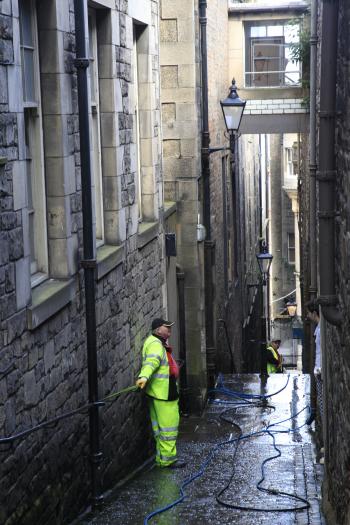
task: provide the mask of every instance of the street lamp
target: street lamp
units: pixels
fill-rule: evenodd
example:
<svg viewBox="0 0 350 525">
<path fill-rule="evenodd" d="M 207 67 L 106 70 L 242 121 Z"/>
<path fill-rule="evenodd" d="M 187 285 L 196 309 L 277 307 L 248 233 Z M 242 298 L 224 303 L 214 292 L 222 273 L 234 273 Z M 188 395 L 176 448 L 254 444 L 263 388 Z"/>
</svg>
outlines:
<svg viewBox="0 0 350 525">
<path fill-rule="evenodd" d="M 220 101 L 224 117 L 227 130 L 230 134 L 238 131 L 241 121 L 246 102 L 239 97 L 237 93 L 237 89 L 234 78 L 230 87 L 230 91 L 228 97 L 225 99 Z"/>
<path fill-rule="evenodd" d="M 264 286 L 266 286 L 268 281 L 269 272 L 273 258 L 273 255 L 268 252 L 267 244 L 263 240 L 261 247 L 261 252 L 256 255 L 257 260 L 262 279 L 261 282 L 261 297 L 262 305 L 261 303 L 262 318 L 265 322 L 262 325 L 261 352 L 261 377 L 263 378 L 267 377 L 267 370 L 266 339 L 270 339 L 269 310 L 269 305 L 268 290 L 265 294 L 266 300 L 266 307 L 264 307 Z"/>
<path fill-rule="evenodd" d="M 292 318 L 294 318 L 296 314 L 297 310 L 297 304 L 294 302 L 289 302 L 286 304 L 286 308 L 288 312 L 288 315 Z"/>
<path fill-rule="evenodd" d="M 273 255 L 269 253 L 268 252 L 266 243 L 263 243 L 262 247 L 262 251 L 258 254 L 256 256 L 260 272 L 262 276 L 262 281 L 263 285 L 266 285 L 269 272 L 271 264 L 273 259 Z"/>
</svg>

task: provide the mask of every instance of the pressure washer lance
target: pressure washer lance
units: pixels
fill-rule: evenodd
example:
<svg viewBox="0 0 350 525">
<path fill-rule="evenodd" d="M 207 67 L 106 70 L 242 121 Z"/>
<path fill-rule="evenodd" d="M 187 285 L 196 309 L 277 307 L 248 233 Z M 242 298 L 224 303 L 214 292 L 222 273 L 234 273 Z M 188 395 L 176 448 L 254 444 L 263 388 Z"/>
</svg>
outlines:
<svg viewBox="0 0 350 525">
<path fill-rule="evenodd" d="M 117 392 L 110 394 L 102 399 L 101 402 L 113 400 L 114 398 L 118 397 L 122 394 L 135 391 L 141 390 L 138 386 L 134 385 L 129 387 L 128 387 Z"/>
</svg>

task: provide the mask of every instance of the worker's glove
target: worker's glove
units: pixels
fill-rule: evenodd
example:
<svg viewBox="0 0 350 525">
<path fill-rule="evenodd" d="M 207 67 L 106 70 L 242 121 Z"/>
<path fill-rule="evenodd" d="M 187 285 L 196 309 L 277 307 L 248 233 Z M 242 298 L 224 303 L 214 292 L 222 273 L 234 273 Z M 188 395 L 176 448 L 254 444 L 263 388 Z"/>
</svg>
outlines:
<svg viewBox="0 0 350 525">
<path fill-rule="evenodd" d="M 136 382 L 136 386 L 141 389 L 143 389 L 146 385 L 147 382 L 147 378 L 143 377 L 139 377 L 141 378 L 138 378 Z"/>
</svg>

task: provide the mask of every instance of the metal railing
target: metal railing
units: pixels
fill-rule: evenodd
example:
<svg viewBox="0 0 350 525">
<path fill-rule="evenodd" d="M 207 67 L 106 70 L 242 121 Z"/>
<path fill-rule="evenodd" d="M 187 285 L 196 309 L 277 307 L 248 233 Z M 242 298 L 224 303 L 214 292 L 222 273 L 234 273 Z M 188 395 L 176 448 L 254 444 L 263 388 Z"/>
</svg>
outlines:
<svg viewBox="0 0 350 525">
<path fill-rule="evenodd" d="M 252 37 L 250 41 L 250 59 L 246 66 L 247 70 L 250 66 L 254 71 L 245 71 L 245 87 L 273 87 L 296 86 L 300 85 L 301 79 L 301 63 L 293 61 L 291 53 L 291 48 L 294 44 L 276 43 L 272 42 L 268 37 L 258 38 L 260 37 Z M 295 69 L 286 69 L 289 64 L 289 68 L 294 63 Z"/>
<path fill-rule="evenodd" d="M 286 72 L 285 70 L 274 70 L 270 71 L 266 70 L 257 72 L 258 71 L 245 71 L 245 87 L 297 87 L 301 85 L 300 72 L 299 69 Z M 289 76 L 294 74 L 298 74 L 298 80 L 295 80 Z M 269 77 L 269 75 L 274 75 L 274 77 Z"/>
</svg>

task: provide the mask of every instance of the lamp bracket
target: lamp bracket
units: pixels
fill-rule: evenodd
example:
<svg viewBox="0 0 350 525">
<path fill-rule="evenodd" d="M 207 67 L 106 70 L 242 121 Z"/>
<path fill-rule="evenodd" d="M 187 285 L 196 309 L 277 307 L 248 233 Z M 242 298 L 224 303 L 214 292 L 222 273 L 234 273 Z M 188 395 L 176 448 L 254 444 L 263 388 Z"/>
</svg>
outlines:
<svg viewBox="0 0 350 525">
<path fill-rule="evenodd" d="M 228 150 L 232 149 L 229 147 L 215 147 L 213 148 L 208 148 L 208 153 L 210 154 L 216 152 Z"/>
</svg>

